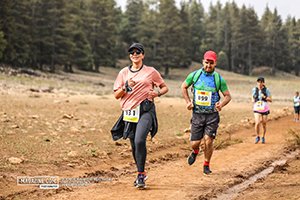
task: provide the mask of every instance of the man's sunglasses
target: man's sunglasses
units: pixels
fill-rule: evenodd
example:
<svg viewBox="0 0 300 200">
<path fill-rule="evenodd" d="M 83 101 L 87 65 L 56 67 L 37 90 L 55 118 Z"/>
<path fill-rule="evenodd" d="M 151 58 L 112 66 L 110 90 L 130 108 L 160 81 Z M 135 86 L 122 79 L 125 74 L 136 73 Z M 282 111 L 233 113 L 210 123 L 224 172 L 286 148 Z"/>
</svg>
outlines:
<svg viewBox="0 0 300 200">
<path fill-rule="evenodd" d="M 133 55 L 135 53 L 138 55 L 142 53 L 142 51 L 138 50 L 132 50 L 128 52 L 130 53 L 129 54 Z"/>
</svg>

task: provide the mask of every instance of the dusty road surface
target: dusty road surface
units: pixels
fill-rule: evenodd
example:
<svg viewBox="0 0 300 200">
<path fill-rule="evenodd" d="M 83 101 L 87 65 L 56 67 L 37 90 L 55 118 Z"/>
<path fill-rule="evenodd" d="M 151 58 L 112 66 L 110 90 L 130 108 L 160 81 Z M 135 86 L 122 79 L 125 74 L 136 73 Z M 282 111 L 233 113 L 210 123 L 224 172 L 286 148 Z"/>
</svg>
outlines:
<svg viewBox="0 0 300 200">
<path fill-rule="evenodd" d="M 116 143 L 110 140 L 109 129 L 118 115 L 110 114 L 109 110 L 118 111 L 118 105 L 112 101 L 111 97 L 78 96 L 62 97 L 44 96 L 37 98 L 22 96 L 22 100 L 6 97 L 10 102 L 11 110 L 1 114 L 5 125 L 6 134 L 1 136 L 6 147 L 2 150 L 4 165 L 1 169 L 1 186 L 2 199 L 152 199 L 209 199 L 215 197 L 231 186 L 241 182 L 269 165 L 271 161 L 282 157 L 290 143 L 287 139 L 290 137 L 289 130 L 299 130 L 300 125 L 291 120 L 291 116 L 275 117 L 269 123 L 266 144 L 254 144 L 253 127 L 251 123 L 244 127 L 245 119 L 237 126 L 221 124 L 224 133 L 220 135 L 216 142 L 218 149 L 214 153 L 211 166 L 213 172 L 209 177 L 202 174 L 203 155 L 199 156 L 195 164 L 190 167 L 185 160 L 190 151 L 187 133 L 180 134 L 184 127 L 188 127 L 189 114 L 182 114 L 185 108 L 180 99 L 172 98 L 163 98 L 157 102 L 157 107 L 162 129 L 153 141 L 148 141 L 147 171 L 149 176 L 146 190 L 140 191 L 133 187 L 133 182 L 136 176 L 128 142 L 120 140 Z M 16 185 L 17 176 L 58 176 L 62 178 L 101 178 L 101 181 L 85 186 L 76 186 L 64 187 L 54 190 L 44 190 L 34 186 Z M 22 155 L 23 162 L 19 164 L 9 164 L 6 159 L 15 154 Z M 245 109 L 242 105 L 237 104 L 229 106 L 228 110 L 224 110 L 223 121 L 227 121 L 226 117 L 235 106 Z M 167 110 L 177 106 L 177 111 L 170 114 Z M 221 147 L 225 140 L 230 142 L 229 147 Z M 105 114 L 106 121 L 102 122 L 101 117 Z M 106 106 L 96 109 L 99 103 Z M 237 117 L 234 112 L 231 120 Z M 58 98 L 62 100 L 58 102 L 54 100 Z M 243 199 L 252 199 L 248 196 Z"/>
<path fill-rule="evenodd" d="M 162 161 L 162 163 L 151 165 L 148 171 L 149 178 L 147 181 L 148 188 L 144 191 L 140 191 L 131 186 L 136 174 L 130 174 L 119 178 L 115 181 L 95 184 L 85 188 L 79 188 L 72 191 L 74 192 L 64 192 L 52 196 L 47 199 L 50 199 L 147 199 L 209 199 L 232 185 L 240 182 L 244 179 L 255 173 L 270 163 L 270 161 L 280 158 L 283 154 L 286 143 L 285 139 L 287 138 L 286 130 L 296 125 L 291 120 L 289 116 L 280 120 L 269 123 L 267 142 L 265 145 L 261 144 L 253 144 L 252 130 L 241 130 L 232 137 L 243 138 L 243 143 L 233 145 L 223 150 L 215 151 L 211 167 L 213 171 L 212 175 L 206 176 L 202 174 L 202 159 L 198 158 L 198 162 L 192 166 L 188 166 L 184 155 L 189 152 L 185 150 L 171 148 L 170 151 L 165 151 L 172 155 L 178 155 L 177 159 L 170 161 Z M 291 188 L 295 193 L 299 188 L 299 183 L 295 182 L 296 186 Z M 253 199 L 251 195 L 242 199 Z M 271 199 L 284 199 L 281 195 L 276 198 Z M 268 184 L 273 185 L 272 180 Z M 114 162 L 110 164 L 114 167 Z M 151 159 L 152 155 L 147 158 Z M 259 195 L 257 199 L 261 199 Z"/>
<path fill-rule="evenodd" d="M 189 133 L 184 131 L 189 127 L 191 113 L 186 110 L 184 102 L 180 95 L 179 87 L 182 77 L 178 80 L 167 81 L 171 89 L 170 96 L 160 98 L 156 100 L 156 105 L 159 124 L 159 130 L 155 138 L 147 141 L 148 153 L 146 168 L 148 175 L 147 190 L 138 190 L 132 186 L 136 176 L 136 171 L 131 154 L 129 141 L 120 140 L 116 142 L 111 140 L 110 129 L 120 115 L 120 108 L 118 103 L 111 94 L 111 85 L 116 74 L 116 69 L 110 78 L 104 72 L 98 76 L 103 76 L 100 86 L 98 82 L 99 77 L 93 75 L 93 81 L 86 85 L 83 81 L 75 85 L 74 80 L 69 81 L 54 79 L 12 77 L 0 76 L 0 192 L 0 199 L 51 199 L 55 200 L 68 199 L 144 199 L 148 200 L 165 199 L 213 199 L 232 186 L 242 182 L 263 169 L 269 166 L 272 161 L 284 157 L 286 152 L 291 151 L 296 148 L 300 133 L 300 124 L 292 121 L 292 114 L 287 94 L 292 92 L 278 88 L 297 83 L 297 79 L 293 82 L 273 80 L 274 102 L 271 106 L 271 111 L 266 140 L 266 144 L 254 144 L 254 137 L 253 116 L 248 92 L 253 87 L 252 80 L 238 75 L 228 74 L 229 82 L 233 92 L 233 101 L 220 112 L 221 121 L 215 145 L 215 150 L 211 163 L 212 175 L 206 176 L 202 174 L 203 154 L 199 155 L 193 166 L 188 165 L 186 159 L 190 152 L 189 139 Z M 299 161 L 295 159 L 290 161 L 281 169 L 255 184 L 239 195 L 239 199 L 267 199 L 265 193 L 269 199 L 297 199 L 296 194 L 299 190 Z M 21 176 L 26 177 L 49 176 L 56 176 L 61 181 L 68 181 L 74 185 L 61 186 L 57 189 L 40 189 L 37 185 L 17 184 L 17 179 Z M 54 85 L 52 89 L 44 86 Z M 104 82 L 105 88 L 101 88 Z M 83 185 L 89 180 L 89 184 Z M 274 191 L 272 185 L 276 185 Z"/>
<path fill-rule="evenodd" d="M 248 189 L 240 194 L 236 199 L 238 200 L 255 199 L 267 200 L 272 199 L 283 199 L 296 200 L 300 199 L 300 192 L 296 192 L 300 190 L 300 158 L 298 155 L 297 158 L 294 160 L 287 162 L 287 164 L 282 167 L 275 170 L 275 172 L 265 179 L 258 181 Z"/>
</svg>

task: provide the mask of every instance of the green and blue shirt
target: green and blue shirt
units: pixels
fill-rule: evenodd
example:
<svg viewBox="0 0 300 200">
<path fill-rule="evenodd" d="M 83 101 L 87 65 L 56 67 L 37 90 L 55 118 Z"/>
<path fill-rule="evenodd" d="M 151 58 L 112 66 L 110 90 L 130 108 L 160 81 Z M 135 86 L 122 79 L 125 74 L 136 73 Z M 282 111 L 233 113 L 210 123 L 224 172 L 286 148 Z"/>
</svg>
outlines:
<svg viewBox="0 0 300 200">
<path fill-rule="evenodd" d="M 196 70 L 188 75 L 185 81 L 185 83 L 189 86 L 193 85 L 193 102 L 194 106 L 193 111 L 196 113 L 213 113 L 218 111 L 215 108 L 215 104 L 220 100 L 220 96 L 218 91 L 217 90 L 216 82 L 215 77 L 216 77 L 214 73 L 218 73 L 216 72 L 208 73 L 203 70 L 198 79 L 196 81 L 194 77 L 198 70 Z M 228 89 L 226 82 L 219 74 L 220 81 L 219 85 L 220 83 L 219 89 L 223 92 L 227 91 Z"/>
</svg>

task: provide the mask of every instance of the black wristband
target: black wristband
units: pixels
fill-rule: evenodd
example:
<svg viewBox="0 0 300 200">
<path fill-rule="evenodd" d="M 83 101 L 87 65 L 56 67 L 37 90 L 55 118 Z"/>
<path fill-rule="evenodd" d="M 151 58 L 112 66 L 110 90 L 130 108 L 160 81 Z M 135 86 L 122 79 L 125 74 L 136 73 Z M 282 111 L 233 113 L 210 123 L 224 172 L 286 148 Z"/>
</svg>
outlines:
<svg viewBox="0 0 300 200">
<path fill-rule="evenodd" d="M 157 90 L 158 96 L 159 97 L 162 95 L 159 90 L 158 92 Z"/>
<path fill-rule="evenodd" d="M 128 93 L 126 92 L 131 92 L 132 90 L 132 88 L 128 85 L 128 81 L 126 81 L 125 84 L 125 92 Z"/>
</svg>

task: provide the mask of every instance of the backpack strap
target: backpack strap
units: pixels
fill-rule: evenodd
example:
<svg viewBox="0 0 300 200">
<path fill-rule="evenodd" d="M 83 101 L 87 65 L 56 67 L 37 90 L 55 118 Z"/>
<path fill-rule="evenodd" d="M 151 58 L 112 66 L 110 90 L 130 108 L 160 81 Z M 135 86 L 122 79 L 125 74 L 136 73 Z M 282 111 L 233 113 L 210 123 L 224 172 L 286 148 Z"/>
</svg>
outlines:
<svg viewBox="0 0 300 200">
<path fill-rule="evenodd" d="M 267 97 L 268 97 L 267 92 L 267 88 L 265 87 L 262 88 L 262 93 Z"/>
<path fill-rule="evenodd" d="M 259 90 L 257 86 L 255 89 L 255 92 L 253 97 L 255 100 L 256 103 L 259 99 L 258 98 L 259 94 Z M 268 97 L 267 92 L 267 88 L 265 87 L 263 87 L 261 91 L 262 93 L 263 95 L 264 93 L 264 96 Z"/>
<path fill-rule="evenodd" d="M 255 87 L 255 92 L 253 96 L 255 102 L 259 101 L 258 100 L 258 95 L 259 91 L 258 87 Z"/>
<path fill-rule="evenodd" d="M 221 88 L 221 76 L 218 74 L 220 73 L 214 72 L 214 79 L 217 93 L 218 92 L 219 92 Z"/>
<path fill-rule="evenodd" d="M 220 73 L 214 72 L 214 80 L 216 88 L 216 90 L 218 93 L 221 88 L 221 76 L 218 74 Z M 201 75 L 203 71 L 202 68 L 200 69 L 194 73 L 193 78 L 192 76 L 192 81 L 193 85 L 197 82 Z"/>
<path fill-rule="evenodd" d="M 197 70 L 194 74 L 192 78 L 192 81 L 193 85 L 197 82 L 200 77 L 202 73 L 202 69 L 198 69 L 200 70 Z"/>
<path fill-rule="evenodd" d="M 263 99 L 263 101 L 267 101 L 266 102 L 268 101 L 265 99 L 268 97 L 267 92 L 267 88 L 265 86 L 262 88 L 262 92 L 266 98 Z"/>
</svg>

